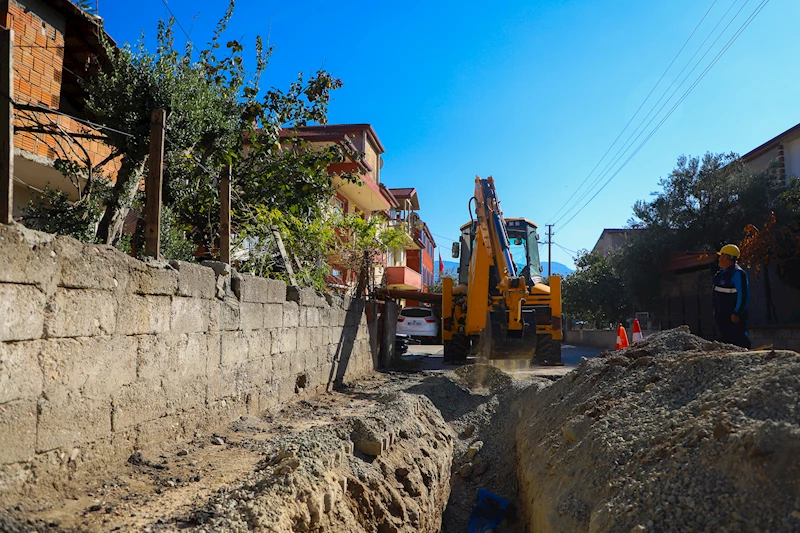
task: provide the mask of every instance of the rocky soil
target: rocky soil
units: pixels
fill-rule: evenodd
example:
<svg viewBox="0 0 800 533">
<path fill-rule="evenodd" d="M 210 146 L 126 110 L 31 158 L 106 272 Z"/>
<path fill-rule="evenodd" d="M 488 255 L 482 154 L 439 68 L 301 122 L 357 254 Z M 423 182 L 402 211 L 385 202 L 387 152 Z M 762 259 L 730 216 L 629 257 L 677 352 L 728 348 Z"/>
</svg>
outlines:
<svg viewBox="0 0 800 533">
<path fill-rule="evenodd" d="M 454 434 L 426 397 L 397 391 L 403 379 L 382 376 L 359 383 L 347 390 L 323 395 L 315 402 L 304 401 L 285 408 L 275 416 L 243 417 L 215 435 L 199 435 L 183 447 L 160 454 L 134 453 L 125 465 L 94 486 L 74 486 L 66 499 L 33 495 L 7 509 L 0 518 L 0 531 L 255 531 L 435 532 L 440 530 L 443 510 L 449 496 Z"/>
<path fill-rule="evenodd" d="M 0 531 L 147 531 L 222 531 L 464 532 L 480 487 L 517 503 L 518 519 L 501 524 L 496 533 L 547 532 L 800 531 L 800 354 L 783 351 L 744 352 L 736 347 L 705 341 L 680 328 L 655 334 L 627 349 L 586 360 L 564 377 L 543 378 L 527 372 L 509 374 L 487 365 L 468 365 L 451 372 L 383 373 L 261 417 L 243 417 L 214 433 L 158 450 L 144 450 L 93 483 L 77 482 L 66 490 L 33 493 L 2 507 Z"/>
<path fill-rule="evenodd" d="M 594 360 L 583 360 L 576 370 L 543 391 L 529 389 L 516 404 L 520 420 L 516 435 L 518 449 L 521 504 L 532 532 L 549 531 L 631 532 L 740 531 L 800 532 L 800 354 L 784 351 L 744 352 L 737 347 L 704 341 L 680 328 L 659 333 L 627 349 L 604 354 Z"/>
<path fill-rule="evenodd" d="M 510 501 L 516 501 L 517 488 L 514 431 L 516 416 L 510 405 L 527 389 L 539 390 L 553 382 L 545 378 L 527 375 L 516 378 L 492 366 L 476 364 L 462 367 L 452 372 L 427 376 L 420 384 L 409 387 L 408 392 L 422 394 L 429 398 L 439 410 L 456 435 L 451 496 L 444 513 L 442 533 L 459 533 L 467 531 L 470 514 L 475 505 L 478 488 L 484 488 Z M 524 531 L 521 522 L 506 521 L 495 532 L 515 533 Z"/>
</svg>

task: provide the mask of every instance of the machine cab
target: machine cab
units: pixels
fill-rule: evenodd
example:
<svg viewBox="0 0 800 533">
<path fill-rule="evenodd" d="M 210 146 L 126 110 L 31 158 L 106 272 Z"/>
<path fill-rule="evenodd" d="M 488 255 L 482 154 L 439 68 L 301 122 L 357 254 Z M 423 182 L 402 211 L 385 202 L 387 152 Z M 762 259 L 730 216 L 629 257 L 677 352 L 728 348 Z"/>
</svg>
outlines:
<svg viewBox="0 0 800 533">
<path fill-rule="evenodd" d="M 508 234 L 511 254 L 514 262 L 517 267 L 519 276 L 525 278 L 526 283 L 529 287 L 537 283 L 544 283 L 539 255 L 537 225 L 529 220 L 522 218 L 505 218 L 506 228 Z M 466 223 L 461 228 L 461 233 L 458 245 L 453 247 L 453 257 L 459 257 L 459 283 L 468 285 L 469 273 L 469 264 L 474 244 L 477 223 Z M 499 278 L 493 266 L 491 287 L 499 283 Z"/>
</svg>

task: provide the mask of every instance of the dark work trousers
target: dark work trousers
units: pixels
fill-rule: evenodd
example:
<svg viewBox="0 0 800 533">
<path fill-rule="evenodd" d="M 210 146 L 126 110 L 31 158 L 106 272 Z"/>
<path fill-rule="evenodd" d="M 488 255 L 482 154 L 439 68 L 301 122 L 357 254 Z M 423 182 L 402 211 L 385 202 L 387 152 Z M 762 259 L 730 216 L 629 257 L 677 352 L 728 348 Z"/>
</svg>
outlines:
<svg viewBox="0 0 800 533">
<path fill-rule="evenodd" d="M 720 314 L 715 315 L 716 324 L 720 332 L 720 340 L 723 342 L 736 345 L 745 348 L 751 348 L 751 342 L 746 327 L 747 313 L 745 312 L 738 323 L 731 322 L 731 315 L 720 316 Z"/>
</svg>

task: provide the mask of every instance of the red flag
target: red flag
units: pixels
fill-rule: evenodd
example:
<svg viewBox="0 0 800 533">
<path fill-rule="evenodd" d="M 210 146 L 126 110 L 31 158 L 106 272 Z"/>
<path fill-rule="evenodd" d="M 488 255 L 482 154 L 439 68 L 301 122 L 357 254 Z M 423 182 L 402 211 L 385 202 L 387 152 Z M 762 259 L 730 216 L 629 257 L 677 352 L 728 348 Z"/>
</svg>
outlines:
<svg viewBox="0 0 800 533">
<path fill-rule="evenodd" d="M 440 276 L 444 271 L 444 266 L 443 262 L 440 251 L 439 253 L 439 270 Z"/>
</svg>

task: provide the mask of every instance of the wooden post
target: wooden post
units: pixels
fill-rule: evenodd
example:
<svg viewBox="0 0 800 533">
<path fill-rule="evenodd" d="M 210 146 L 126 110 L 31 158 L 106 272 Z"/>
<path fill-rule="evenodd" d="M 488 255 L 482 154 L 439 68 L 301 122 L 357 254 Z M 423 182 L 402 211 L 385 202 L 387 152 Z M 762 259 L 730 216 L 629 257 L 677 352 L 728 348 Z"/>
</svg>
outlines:
<svg viewBox="0 0 800 533">
<path fill-rule="evenodd" d="M 286 251 L 280 232 L 277 227 L 273 226 L 271 229 L 281 255 L 291 284 L 294 286 L 298 285 L 290 259 Z"/>
<path fill-rule="evenodd" d="M 162 189 L 164 148 L 166 113 L 166 109 L 157 109 L 152 112 L 151 121 L 149 167 L 145 189 L 146 196 L 145 215 L 145 255 L 158 259 L 160 251 L 160 218 Z"/>
<path fill-rule="evenodd" d="M 14 97 L 13 76 L 13 47 L 14 33 L 12 29 L 0 29 L 0 57 L 7 61 L 7 68 L 0 67 L 0 189 L 0 224 L 11 224 L 13 220 L 14 136 L 14 106 L 13 101 Z"/>
<path fill-rule="evenodd" d="M 220 238 L 219 250 L 220 248 L 220 261 L 230 264 L 231 230 L 231 189 L 232 167 L 229 163 L 222 172 L 220 183 Z"/>
</svg>

